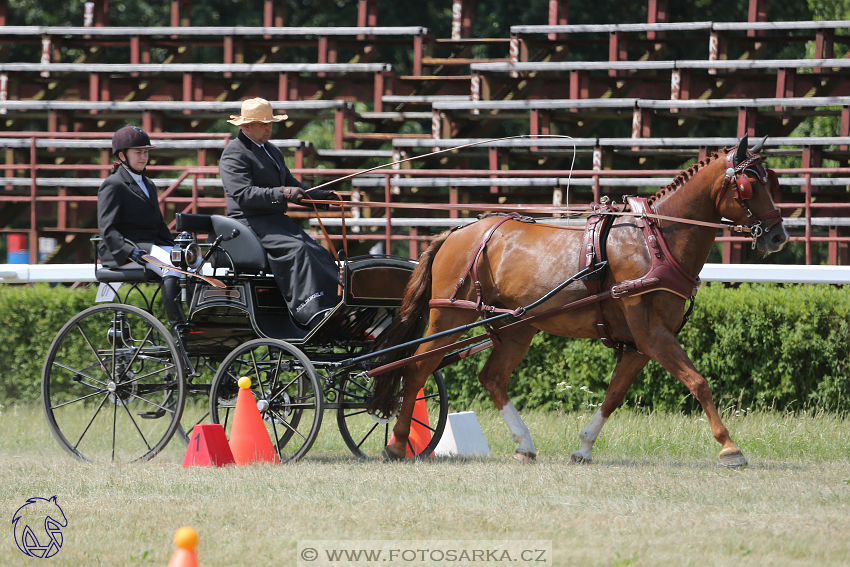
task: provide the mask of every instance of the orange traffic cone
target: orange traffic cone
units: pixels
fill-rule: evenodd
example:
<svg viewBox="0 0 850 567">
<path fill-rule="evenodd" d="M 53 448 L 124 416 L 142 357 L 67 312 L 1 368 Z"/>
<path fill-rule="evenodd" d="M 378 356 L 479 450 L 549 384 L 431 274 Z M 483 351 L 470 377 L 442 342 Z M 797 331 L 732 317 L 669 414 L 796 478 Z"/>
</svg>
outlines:
<svg viewBox="0 0 850 567">
<path fill-rule="evenodd" d="M 420 389 L 414 407 L 407 447 L 406 448 L 406 458 L 414 458 L 414 452 L 417 455 L 423 452 L 432 439 L 431 431 L 429 428 L 429 421 L 425 397 L 424 389 Z M 394 433 L 387 444 L 392 445 L 395 441 Z M 412 445 L 413 451 L 410 450 Z"/>
<path fill-rule="evenodd" d="M 237 396 L 229 443 L 236 465 L 242 465 L 257 462 L 267 462 L 280 463 L 279 457 L 272 443 L 250 388 L 251 380 L 247 377 L 241 377 L 238 382 L 240 390 Z"/>
<path fill-rule="evenodd" d="M 198 535 L 196 531 L 190 527 L 184 527 L 178 529 L 175 534 L 174 539 L 175 544 L 178 548 L 174 553 L 167 567 L 198 567 L 197 557 L 195 551 L 198 541 Z"/>
</svg>

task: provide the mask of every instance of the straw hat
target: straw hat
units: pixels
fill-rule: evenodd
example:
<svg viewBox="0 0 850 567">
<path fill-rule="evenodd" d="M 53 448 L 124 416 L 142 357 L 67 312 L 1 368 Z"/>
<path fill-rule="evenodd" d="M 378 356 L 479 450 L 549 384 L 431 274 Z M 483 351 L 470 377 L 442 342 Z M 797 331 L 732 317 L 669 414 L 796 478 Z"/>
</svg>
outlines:
<svg viewBox="0 0 850 567">
<path fill-rule="evenodd" d="M 267 123 L 278 122 L 286 119 L 288 115 L 274 115 L 271 104 L 267 100 L 260 98 L 254 98 L 243 101 L 241 108 L 241 114 L 238 116 L 231 115 L 231 119 L 226 121 L 237 126 L 256 122 Z"/>
</svg>

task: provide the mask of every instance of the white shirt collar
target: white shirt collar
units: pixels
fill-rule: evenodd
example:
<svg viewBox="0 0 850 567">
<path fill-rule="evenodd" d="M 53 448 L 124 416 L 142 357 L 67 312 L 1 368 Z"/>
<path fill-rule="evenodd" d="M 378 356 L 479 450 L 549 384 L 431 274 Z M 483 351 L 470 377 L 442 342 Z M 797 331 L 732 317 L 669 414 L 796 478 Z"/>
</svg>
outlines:
<svg viewBox="0 0 850 567">
<path fill-rule="evenodd" d="M 147 185 L 144 181 L 142 175 L 135 173 L 131 171 L 125 166 L 124 167 L 125 171 L 128 173 L 142 190 L 149 199 L 150 196 Z"/>
</svg>

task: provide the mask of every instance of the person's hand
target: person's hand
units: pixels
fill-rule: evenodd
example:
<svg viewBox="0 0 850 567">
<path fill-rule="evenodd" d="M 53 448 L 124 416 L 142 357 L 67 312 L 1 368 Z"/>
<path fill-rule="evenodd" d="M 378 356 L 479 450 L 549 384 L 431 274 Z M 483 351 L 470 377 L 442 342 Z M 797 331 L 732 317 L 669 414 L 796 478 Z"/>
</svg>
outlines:
<svg viewBox="0 0 850 567">
<path fill-rule="evenodd" d="M 317 189 L 312 191 L 308 194 L 310 198 L 317 200 L 327 200 L 331 201 L 335 200 L 340 201 L 342 200 L 340 196 L 335 192 L 330 190 Z"/>
<path fill-rule="evenodd" d="M 300 203 L 301 200 L 309 197 L 305 190 L 300 187 L 281 187 L 280 189 L 283 195 L 283 197 L 286 201 L 294 203 Z"/>
<path fill-rule="evenodd" d="M 136 263 L 140 265 L 144 265 L 148 262 L 142 258 L 148 253 L 143 250 L 136 248 L 130 253 L 129 258 Z"/>
</svg>

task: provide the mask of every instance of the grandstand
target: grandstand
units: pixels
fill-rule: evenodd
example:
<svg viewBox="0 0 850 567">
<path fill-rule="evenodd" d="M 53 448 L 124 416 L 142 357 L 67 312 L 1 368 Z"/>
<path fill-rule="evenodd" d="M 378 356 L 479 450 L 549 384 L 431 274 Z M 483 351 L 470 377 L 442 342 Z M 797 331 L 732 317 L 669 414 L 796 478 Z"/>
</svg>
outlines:
<svg viewBox="0 0 850 567">
<path fill-rule="evenodd" d="M 648 0 L 645 22 L 609 24 L 570 23 L 569 0 L 550 0 L 548 14 L 535 25 L 512 25 L 502 37 L 473 37 L 473 0 L 441 0 L 454 9 L 450 34 L 440 38 L 426 26 L 378 25 L 379 0 L 359 0 L 356 19 L 341 27 L 284 26 L 283 2 L 262 0 L 262 27 L 192 26 L 190 1 L 172 0 L 170 19 L 155 27 L 110 26 L 107 0 L 93 1 L 79 26 L 31 26 L 9 20 L 6 0 L 0 2 L 0 185 L 0 232 L 28 233 L 31 261 L 36 261 L 38 237 L 55 237 L 61 245 L 45 261 L 87 261 L 87 240 L 95 231 L 96 190 L 111 165 L 108 138 L 123 123 L 137 123 L 151 133 L 158 147 L 149 171 L 163 191 L 161 201 L 167 221 L 179 212 L 222 212 L 223 194 L 216 167 L 222 149 L 235 132 L 221 122 L 247 98 L 260 95 L 290 117 L 273 132 L 294 173 L 307 183 L 320 184 L 369 166 L 478 143 L 355 178 L 336 187 L 357 200 L 479 205 L 497 204 L 585 205 L 601 197 L 654 192 L 690 163 L 736 142 L 736 137 L 770 135 L 764 153 L 780 174 L 779 204 L 803 262 L 850 264 L 850 60 L 848 50 L 850 21 L 768 21 L 766 0 L 750 0 L 746 21 L 668 22 L 667 0 Z M 345 212 L 358 241 L 416 255 L 431 235 L 478 212 L 428 210 L 428 215 L 397 209 L 359 207 Z M 745 261 L 752 256 L 743 238 L 720 234 L 722 261 Z M 325 215 L 334 239 L 340 235 L 338 212 Z M 521 134 L 570 136 L 566 138 L 489 139 Z M 813 117 L 835 125 L 808 136 Z"/>
</svg>

